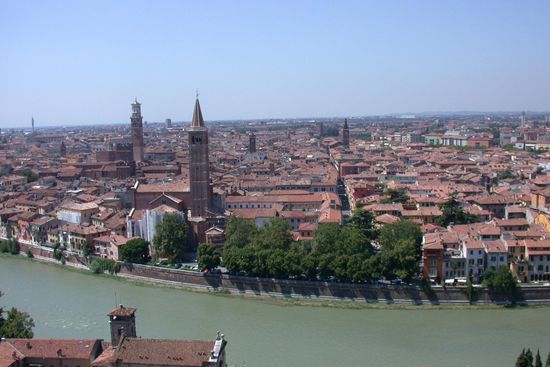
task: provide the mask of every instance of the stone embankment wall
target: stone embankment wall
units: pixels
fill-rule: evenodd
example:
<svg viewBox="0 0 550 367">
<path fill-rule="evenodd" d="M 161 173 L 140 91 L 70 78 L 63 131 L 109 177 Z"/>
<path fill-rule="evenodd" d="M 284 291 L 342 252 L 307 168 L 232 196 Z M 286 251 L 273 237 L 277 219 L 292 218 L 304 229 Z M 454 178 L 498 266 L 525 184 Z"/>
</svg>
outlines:
<svg viewBox="0 0 550 367">
<path fill-rule="evenodd" d="M 425 292 L 421 288 L 413 286 L 383 286 L 360 284 L 282 280 L 215 274 L 206 274 L 190 271 L 160 268 L 142 265 L 123 265 L 119 274 L 140 279 L 153 279 L 162 283 L 204 288 L 216 291 L 223 291 L 235 294 L 266 296 L 279 296 L 300 299 L 325 300 L 345 300 L 376 303 L 431 304 L 465 304 L 469 303 L 465 288 L 453 287 L 434 287 L 431 292 Z M 550 286 L 537 286 L 535 287 L 522 287 L 519 302 L 531 304 L 546 303 L 550 304 Z M 501 303 L 506 303 L 506 299 L 490 294 L 486 289 L 476 288 L 474 302 L 482 304 Z"/>
<path fill-rule="evenodd" d="M 39 246 L 35 246 L 24 242 L 19 242 L 20 248 L 20 253 L 24 254 L 29 250 L 31 251 L 34 257 L 41 259 L 49 259 L 54 261 L 53 254 L 53 249 L 48 247 Z M 85 265 L 81 258 L 75 254 L 65 252 L 64 255 L 65 261 L 71 265 L 78 266 L 76 267 L 81 267 L 85 266 Z"/>
<path fill-rule="evenodd" d="M 344 300 L 373 303 L 404 304 L 468 304 L 469 301 L 464 287 L 435 287 L 430 291 L 426 292 L 419 287 L 411 286 L 384 286 L 330 282 L 322 282 L 282 280 L 235 276 L 223 274 L 206 274 L 198 272 L 133 264 L 122 264 L 119 276 L 164 284 L 244 295 L 271 296 L 299 299 L 324 300 Z M 550 304 L 550 286 L 522 286 L 518 303 L 535 304 Z M 481 304 L 506 303 L 505 299 L 489 293 L 486 289 L 476 288 L 474 302 Z M 23 253 L 30 249 L 35 257 L 43 259 L 53 259 L 53 250 L 21 243 L 21 252 Z M 67 265 L 79 267 L 83 267 L 83 260 L 73 254 L 65 254 Z"/>
</svg>

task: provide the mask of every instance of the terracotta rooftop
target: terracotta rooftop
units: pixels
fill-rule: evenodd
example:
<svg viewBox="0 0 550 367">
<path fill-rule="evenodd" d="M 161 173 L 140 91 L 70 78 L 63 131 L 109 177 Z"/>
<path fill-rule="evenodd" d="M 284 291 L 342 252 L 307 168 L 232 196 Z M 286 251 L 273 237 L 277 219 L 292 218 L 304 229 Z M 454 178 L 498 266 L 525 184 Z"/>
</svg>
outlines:
<svg viewBox="0 0 550 367">
<path fill-rule="evenodd" d="M 116 308 L 111 311 L 108 315 L 108 316 L 112 316 L 127 317 L 132 316 L 135 314 L 136 310 L 135 308 L 127 307 L 126 307 L 122 305 L 118 305 L 120 306 Z"/>
<path fill-rule="evenodd" d="M 21 354 L 26 357 L 43 359 L 44 358 L 58 358 L 61 356 L 68 359 L 90 359 L 94 347 L 98 340 L 94 339 L 9 339 L 0 343 L 6 342 L 10 344 Z"/>
<path fill-rule="evenodd" d="M 142 365 L 196 367 L 207 366 L 212 351 L 214 347 L 214 341 L 192 340 L 176 340 L 156 339 L 134 338 L 124 338 L 121 343 L 114 353 L 108 350 L 104 351 L 112 355 L 111 362 L 120 361 L 124 365 Z M 93 366 L 99 366 L 99 363 L 94 362 Z"/>
</svg>

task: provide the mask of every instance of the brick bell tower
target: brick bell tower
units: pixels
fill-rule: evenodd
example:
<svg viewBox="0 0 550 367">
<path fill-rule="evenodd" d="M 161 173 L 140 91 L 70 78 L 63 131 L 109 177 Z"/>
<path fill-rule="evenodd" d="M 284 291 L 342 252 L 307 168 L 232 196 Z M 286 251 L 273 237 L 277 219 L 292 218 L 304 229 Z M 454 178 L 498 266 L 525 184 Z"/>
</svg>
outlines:
<svg viewBox="0 0 550 367">
<path fill-rule="evenodd" d="M 143 128 L 143 118 L 141 114 L 141 105 L 136 98 L 134 103 L 132 103 L 131 128 L 132 153 L 133 161 L 137 163 L 138 162 L 142 162 L 144 158 L 144 151 Z"/>
<path fill-rule="evenodd" d="M 342 140 L 343 145 L 345 148 L 349 148 L 349 129 L 347 119 L 345 119 L 344 124 L 342 131 L 342 135 L 343 141 Z"/>
<path fill-rule="evenodd" d="M 191 216 L 206 218 L 211 207 L 211 191 L 210 186 L 209 163 L 208 134 L 208 130 L 204 123 L 199 100 L 197 94 L 192 120 L 191 126 L 188 132 L 189 158 L 189 172 L 191 200 Z"/>
</svg>

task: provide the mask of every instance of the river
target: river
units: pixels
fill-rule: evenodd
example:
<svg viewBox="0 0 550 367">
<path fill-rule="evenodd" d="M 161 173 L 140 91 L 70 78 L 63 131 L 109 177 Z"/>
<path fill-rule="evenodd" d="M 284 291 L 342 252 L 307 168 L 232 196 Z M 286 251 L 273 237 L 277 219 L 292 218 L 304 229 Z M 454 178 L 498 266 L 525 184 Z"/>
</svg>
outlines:
<svg viewBox="0 0 550 367">
<path fill-rule="evenodd" d="M 222 331 L 228 340 L 228 361 L 237 365 L 273 367 L 290 366 L 397 366 L 498 367 L 514 365 L 517 356 L 523 347 L 540 348 L 544 359 L 550 348 L 550 308 L 486 309 L 351 309 L 282 305 L 268 301 L 218 296 L 144 285 L 63 269 L 47 264 L 0 256 L 0 289 L 5 294 L 0 300 L 2 306 L 14 306 L 31 314 L 35 321 L 35 338 L 109 338 L 109 327 L 106 315 L 118 302 L 137 308 L 137 333 L 142 337 L 193 339 L 213 339 L 218 329 Z"/>
</svg>

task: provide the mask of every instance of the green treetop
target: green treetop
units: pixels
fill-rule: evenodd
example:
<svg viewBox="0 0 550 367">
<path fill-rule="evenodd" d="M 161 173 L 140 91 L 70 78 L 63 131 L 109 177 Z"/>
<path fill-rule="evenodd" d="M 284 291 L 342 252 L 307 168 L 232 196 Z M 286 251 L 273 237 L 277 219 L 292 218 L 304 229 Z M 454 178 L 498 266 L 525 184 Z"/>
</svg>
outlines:
<svg viewBox="0 0 550 367">
<path fill-rule="evenodd" d="M 436 219 L 436 223 L 441 226 L 445 227 L 452 223 L 457 224 L 466 224 L 473 223 L 479 221 L 479 218 L 476 216 L 466 212 L 463 208 L 460 207 L 455 192 L 442 206 L 442 215 Z"/>
<path fill-rule="evenodd" d="M 168 213 L 163 216 L 163 220 L 156 225 L 156 233 L 153 239 L 153 243 L 159 256 L 168 258 L 169 262 L 173 263 L 182 258 L 184 253 L 188 250 L 187 231 L 187 226 L 184 220 L 175 213 Z"/>
<path fill-rule="evenodd" d="M 0 338 L 32 338 L 34 334 L 32 330 L 35 325 L 33 320 L 28 313 L 19 311 L 15 308 L 8 309 L 6 317 L 4 317 L 5 312 L 0 307 Z M 0 297 L 3 295 L 0 291 Z"/>
<path fill-rule="evenodd" d="M 402 189 L 399 189 L 389 188 L 385 191 L 384 195 L 387 196 L 380 202 L 385 203 L 404 203 L 408 202 L 410 198 L 409 197 L 406 190 Z"/>
<path fill-rule="evenodd" d="M 149 243 L 141 238 L 137 238 L 128 240 L 125 244 L 119 247 L 119 259 L 126 262 L 140 264 L 145 264 L 150 261 L 149 248 Z"/>
</svg>

